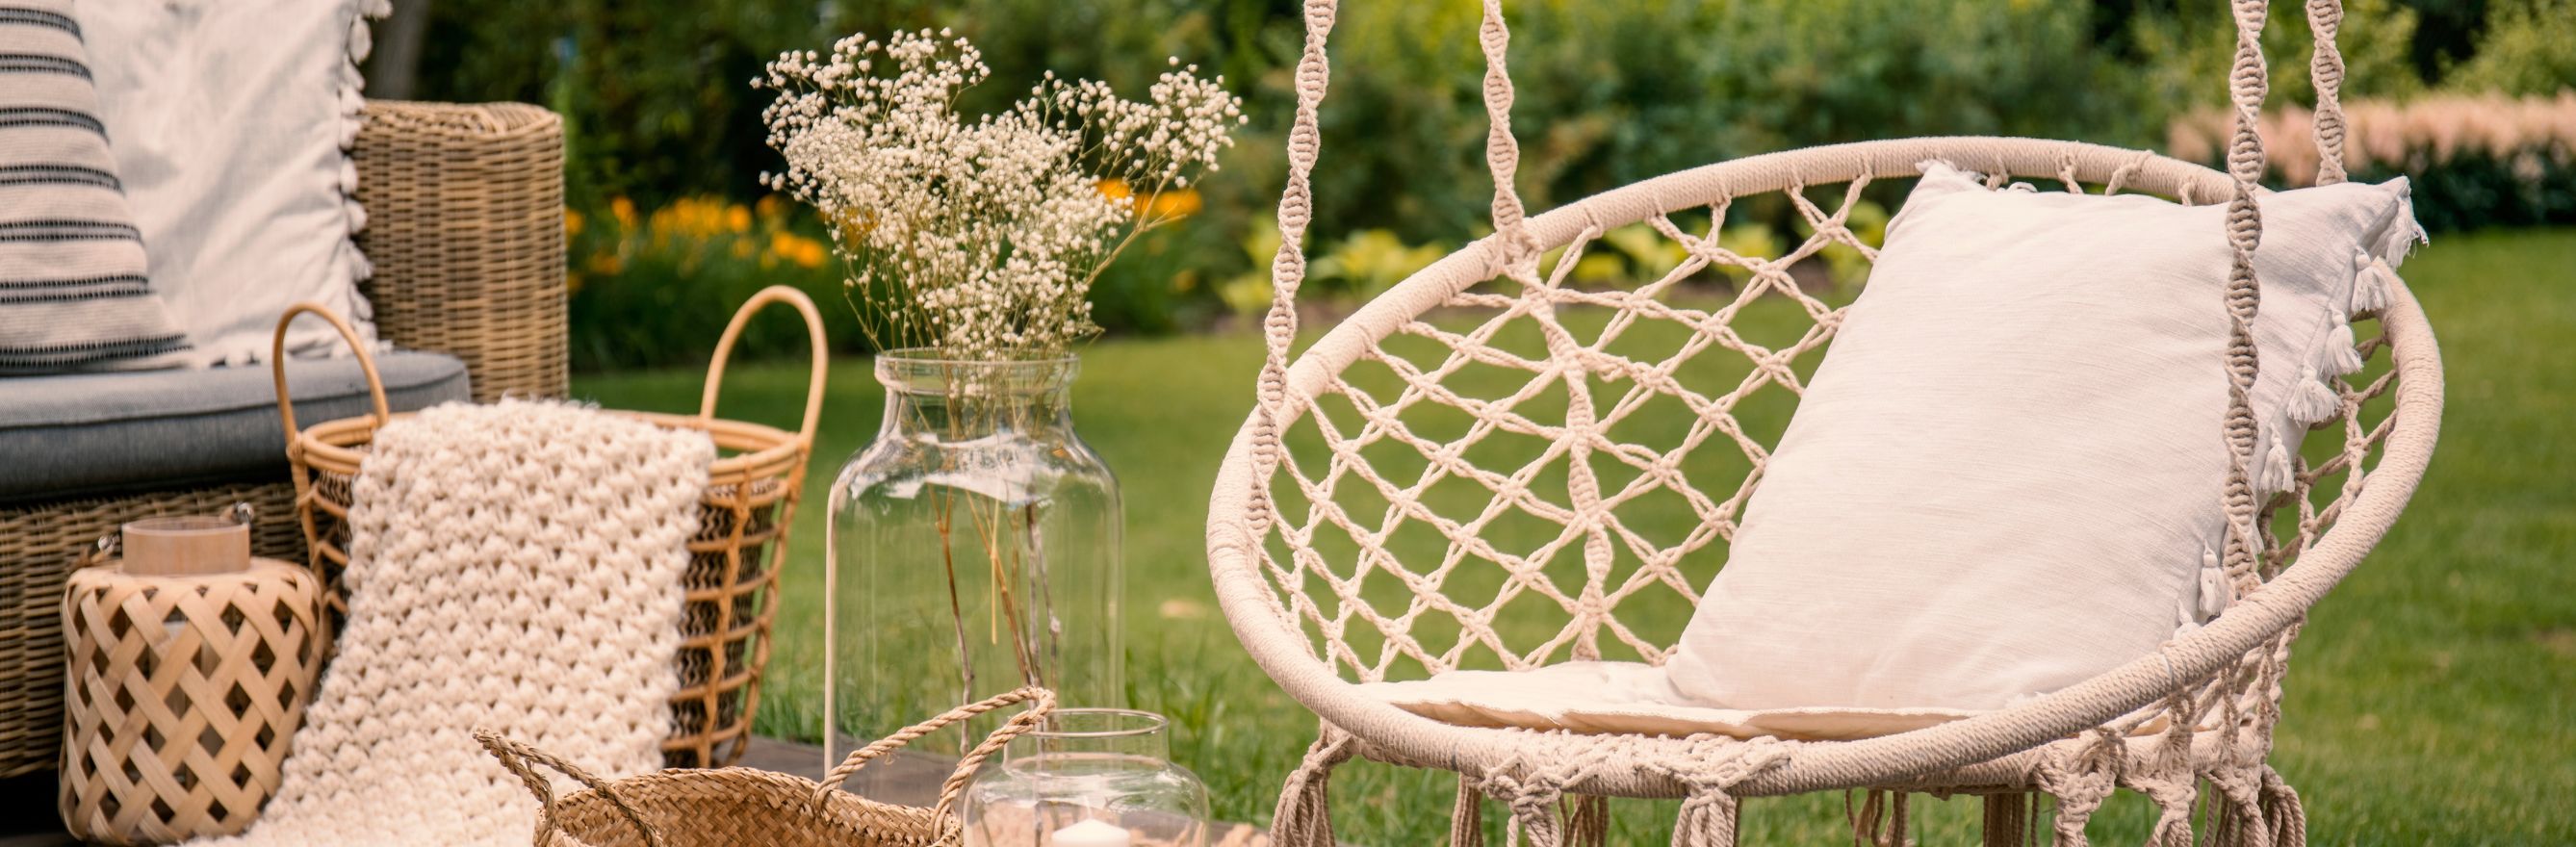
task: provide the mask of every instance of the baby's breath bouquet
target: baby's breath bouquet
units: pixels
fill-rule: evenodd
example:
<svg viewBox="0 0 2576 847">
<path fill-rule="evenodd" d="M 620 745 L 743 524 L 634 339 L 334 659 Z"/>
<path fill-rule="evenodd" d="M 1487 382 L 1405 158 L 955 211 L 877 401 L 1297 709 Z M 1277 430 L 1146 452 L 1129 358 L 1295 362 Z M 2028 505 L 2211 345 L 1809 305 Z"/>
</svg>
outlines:
<svg viewBox="0 0 2576 847">
<path fill-rule="evenodd" d="M 1075 343 L 1095 333 L 1085 295 L 1101 270 L 1144 232 L 1172 221 L 1196 204 L 1191 180 L 1209 170 L 1243 118 L 1238 98 L 1173 60 L 1141 100 L 1123 100 L 1105 84 L 1043 77 L 1018 104 L 985 116 L 958 112 L 959 93 L 990 76 L 973 45 L 947 31 L 843 38 L 827 53 L 789 52 L 754 84 L 779 92 L 764 117 L 787 169 L 764 178 L 768 186 L 820 209 L 848 275 L 846 293 L 880 354 L 873 364 L 888 404 L 876 437 L 844 466 L 831 489 L 822 713 L 833 722 L 826 740 L 865 734 L 1028 684 L 1054 688 L 1070 705 L 1117 706 L 1123 700 L 1121 503 L 1115 477 L 1072 429 L 1069 401 Z M 923 743 L 961 754 L 975 734 L 950 730 Z M 955 663 L 945 680 L 924 673 L 943 657 Z"/>
<path fill-rule="evenodd" d="M 767 184 L 819 209 L 831 225 L 834 252 L 848 265 L 847 292 L 872 342 L 881 349 L 921 349 L 958 361 L 1055 357 L 1096 332 L 1085 295 L 1100 272 L 1142 233 L 1175 219 L 1177 205 L 1157 202 L 1167 192 L 1186 191 L 1195 175 L 1211 170 L 1243 118 L 1240 99 L 1174 58 L 1143 101 L 1123 100 L 1103 82 L 1061 80 L 1050 73 L 1007 111 L 970 118 L 954 108 L 959 93 L 991 75 L 975 46 L 947 30 L 920 30 L 877 39 L 855 34 L 834 44 L 828 54 L 806 51 L 783 54 L 754 85 L 780 92 L 764 113 L 771 143 L 787 160 L 786 172 L 764 175 Z"/>
</svg>

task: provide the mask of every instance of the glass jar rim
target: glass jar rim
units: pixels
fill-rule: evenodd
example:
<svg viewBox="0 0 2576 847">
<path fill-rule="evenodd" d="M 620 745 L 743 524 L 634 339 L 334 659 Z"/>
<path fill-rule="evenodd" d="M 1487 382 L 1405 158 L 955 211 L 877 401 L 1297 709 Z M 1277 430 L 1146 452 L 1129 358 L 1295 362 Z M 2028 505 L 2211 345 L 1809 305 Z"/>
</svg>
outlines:
<svg viewBox="0 0 2576 847">
<path fill-rule="evenodd" d="M 1162 732 L 1169 727 L 1169 718 L 1160 714 L 1143 710 L 1112 708 L 1062 708 L 1053 711 L 1022 737 L 1034 739 L 1109 739 L 1147 736 Z M 1109 717 L 1137 721 L 1135 725 L 1111 729 L 1079 730 L 1048 728 L 1051 723 L 1063 717 Z"/>
<path fill-rule="evenodd" d="M 1079 363 L 1079 355 L 1069 352 L 1061 355 L 986 359 L 966 359 L 943 355 L 934 348 L 912 347 L 878 351 L 875 355 L 877 359 L 914 366 L 957 367 L 989 367 L 1068 365 Z"/>
<path fill-rule="evenodd" d="M 930 349 L 911 348 L 880 352 L 875 359 L 873 369 L 878 382 L 896 394 L 998 399 L 1035 397 L 1064 391 L 1070 386 L 1081 362 L 1074 356 L 982 360 L 943 358 Z"/>
</svg>

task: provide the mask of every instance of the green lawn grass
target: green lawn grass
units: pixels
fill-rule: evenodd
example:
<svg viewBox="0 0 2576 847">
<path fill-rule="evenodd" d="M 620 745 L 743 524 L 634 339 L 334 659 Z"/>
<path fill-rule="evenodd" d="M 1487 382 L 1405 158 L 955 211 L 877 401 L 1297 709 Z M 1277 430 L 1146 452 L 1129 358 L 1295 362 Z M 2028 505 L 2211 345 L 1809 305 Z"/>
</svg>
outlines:
<svg viewBox="0 0 2576 847">
<path fill-rule="evenodd" d="M 2512 844 L 2576 842 L 2576 606 L 2576 426 L 2576 370 L 2563 343 L 2576 339 L 2576 230 L 2453 235 L 2421 251 L 2405 271 L 2442 337 L 2449 400 L 2440 452 L 2408 512 L 2370 560 L 2315 611 L 2291 668 L 2285 726 L 2274 761 L 2306 798 L 2316 844 Z M 1175 757 L 1209 781 L 1219 817 L 1266 822 L 1279 784 L 1311 736 L 1314 720 L 1252 665 L 1215 609 L 1202 551 L 1205 502 L 1224 448 L 1247 410 L 1261 353 L 1258 337 L 1243 334 L 1107 341 L 1087 349 L 1075 394 L 1079 429 L 1121 475 L 1127 506 L 1129 680 L 1134 704 L 1176 717 Z M 761 731 L 809 738 L 816 733 L 823 488 L 840 462 L 876 432 L 881 396 L 864 360 L 835 361 L 816 461 L 791 555 Z M 1451 782 L 1440 776 L 1363 764 L 1347 767 L 1335 781 L 1336 823 L 1344 841 L 1373 845 L 1434 843 L 1445 829 Z M 1745 808 L 1747 843 L 1809 843 L 1846 836 L 1839 796 L 1750 801 Z M 744 366 L 727 378 L 723 415 L 790 425 L 803 396 L 803 365 L 782 361 Z M 582 376 L 574 393 L 617 409 L 694 410 L 702 374 L 683 370 Z M 1972 843 L 1973 802 L 1923 802 L 1918 831 L 1927 843 Z M 1662 844 L 1674 809 L 1670 803 L 1627 803 L 1615 821 L 1614 844 Z M 2128 797 L 2096 819 L 2095 836 L 2117 844 L 2144 837 L 2147 809 Z"/>
</svg>

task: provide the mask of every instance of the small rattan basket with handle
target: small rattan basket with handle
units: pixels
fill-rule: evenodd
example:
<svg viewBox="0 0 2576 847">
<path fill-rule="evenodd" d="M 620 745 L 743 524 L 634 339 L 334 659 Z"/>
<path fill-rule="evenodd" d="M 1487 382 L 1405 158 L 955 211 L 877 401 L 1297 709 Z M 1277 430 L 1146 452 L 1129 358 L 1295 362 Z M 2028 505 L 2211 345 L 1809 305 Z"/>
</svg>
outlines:
<svg viewBox="0 0 2576 847">
<path fill-rule="evenodd" d="M 856 750 L 819 783 L 796 776 L 751 768 L 673 769 L 610 781 L 601 780 L 569 762 L 481 729 L 475 737 L 538 797 L 541 806 L 533 842 L 538 847 L 731 847 L 749 844 L 804 847 L 951 847 L 962 835 L 957 804 L 981 763 L 1013 739 L 1034 729 L 1055 706 L 1055 696 L 1047 689 L 1028 687 L 958 708 Z M 935 805 L 928 808 L 881 803 L 839 789 L 844 781 L 863 767 L 919 737 L 988 712 L 1022 703 L 1029 705 L 962 757 L 942 785 Z M 538 766 L 563 773 L 586 787 L 559 798 Z"/>
<path fill-rule="evenodd" d="M 683 641 L 676 660 L 682 687 L 670 698 L 672 726 L 663 746 L 666 764 L 675 767 L 721 767 L 739 760 L 748 743 L 761 680 L 769 657 L 775 586 L 819 417 L 826 376 L 827 350 L 820 314 L 810 299 L 795 289 L 775 285 L 758 292 L 733 316 L 714 352 L 697 415 L 624 412 L 662 426 L 704 431 L 721 451 L 699 504 L 699 529 L 689 544 Z M 393 420 L 372 355 L 347 322 L 321 306 L 301 302 L 281 316 L 273 358 L 277 394 L 296 491 L 296 505 L 309 550 L 309 566 L 325 585 L 326 626 L 335 626 L 346 611 L 339 577 L 346 566 L 351 486 L 378 428 Z M 753 314 L 772 303 L 785 303 L 800 312 L 810 337 L 813 359 L 801 428 L 795 431 L 715 417 L 715 405 L 732 348 Z M 355 349 L 371 395 L 372 413 L 299 429 L 288 390 L 283 342 L 288 324 L 307 312 L 331 322 Z"/>
</svg>

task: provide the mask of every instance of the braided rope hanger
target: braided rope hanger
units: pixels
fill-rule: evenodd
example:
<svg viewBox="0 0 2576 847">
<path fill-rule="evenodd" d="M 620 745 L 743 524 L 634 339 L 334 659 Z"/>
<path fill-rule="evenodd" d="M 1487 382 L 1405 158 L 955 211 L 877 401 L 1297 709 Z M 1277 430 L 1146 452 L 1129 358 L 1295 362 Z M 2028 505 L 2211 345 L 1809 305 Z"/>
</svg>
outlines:
<svg viewBox="0 0 2576 847">
<path fill-rule="evenodd" d="M 2260 109 L 2268 91 L 2267 69 L 2261 52 L 2260 35 L 2268 15 L 2268 0 L 2233 0 L 2232 5 L 2237 47 L 2229 79 L 2235 126 L 2225 164 L 2233 186 L 2224 219 L 2232 259 L 2224 295 L 2230 321 L 2226 362 L 2229 385 L 2223 430 L 2231 459 L 2221 498 L 2228 530 L 2222 560 L 2239 597 L 2259 587 L 2256 515 L 2259 509 L 2253 483 L 2253 470 L 2260 461 L 2257 426 L 2249 399 L 2259 372 L 2258 352 L 2252 328 L 2260 308 L 2260 289 L 2252 261 L 2261 237 L 2261 216 L 2255 193 L 2267 159 L 2258 127 Z"/>
</svg>

